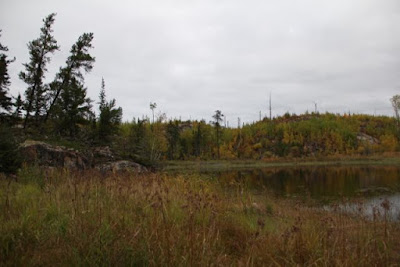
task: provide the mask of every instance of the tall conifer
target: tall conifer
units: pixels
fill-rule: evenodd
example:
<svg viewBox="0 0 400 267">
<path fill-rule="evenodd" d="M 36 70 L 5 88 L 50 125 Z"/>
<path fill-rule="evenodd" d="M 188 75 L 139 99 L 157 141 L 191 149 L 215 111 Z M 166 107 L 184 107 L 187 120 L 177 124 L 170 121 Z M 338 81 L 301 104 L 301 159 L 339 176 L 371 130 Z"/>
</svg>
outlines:
<svg viewBox="0 0 400 267">
<path fill-rule="evenodd" d="M 44 121 L 46 122 L 49 117 L 54 111 L 56 105 L 61 93 L 65 90 L 71 86 L 74 86 L 77 81 L 81 84 L 83 84 L 84 78 L 82 73 L 82 69 L 86 72 L 90 72 L 93 67 L 93 63 L 95 62 L 95 58 L 89 54 L 89 49 L 93 48 L 92 43 L 93 37 L 93 33 L 84 33 L 79 37 L 77 41 L 72 47 L 70 51 L 70 55 L 67 60 L 65 67 L 61 67 L 57 75 L 56 74 L 56 79 L 52 82 L 49 97 L 50 101 L 49 106 Z"/>
<path fill-rule="evenodd" d="M 55 13 L 52 13 L 43 20 L 44 24 L 41 29 L 41 33 L 39 38 L 29 42 L 28 46 L 30 57 L 30 62 L 25 64 L 25 72 L 21 72 L 19 76 L 28 86 L 25 92 L 25 107 L 26 113 L 25 117 L 24 128 L 26 127 L 30 114 L 34 113 L 36 123 L 38 123 L 40 117 L 44 112 L 46 108 L 46 95 L 48 88 L 43 82 L 47 69 L 47 65 L 51 59 L 49 55 L 59 49 L 57 42 L 52 35 L 53 30 L 52 26 L 55 20 Z"/>
</svg>

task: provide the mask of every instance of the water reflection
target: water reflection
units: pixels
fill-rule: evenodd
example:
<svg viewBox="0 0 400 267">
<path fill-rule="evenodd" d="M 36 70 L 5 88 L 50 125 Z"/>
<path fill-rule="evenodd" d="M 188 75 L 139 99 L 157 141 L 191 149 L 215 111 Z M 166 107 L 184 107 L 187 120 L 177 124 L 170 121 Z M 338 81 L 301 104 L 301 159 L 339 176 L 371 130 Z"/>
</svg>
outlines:
<svg viewBox="0 0 400 267">
<path fill-rule="evenodd" d="M 269 189 L 276 194 L 282 196 L 309 196 L 315 199 L 362 196 L 373 196 L 397 192 L 400 192 L 400 167 L 378 166 L 351 166 L 328 167 L 323 167 L 274 168 L 259 169 L 217 172 L 212 174 L 222 182 L 228 184 L 234 181 L 245 183 L 252 189 L 265 188 Z"/>
<path fill-rule="evenodd" d="M 340 200 L 342 204 L 339 206 L 342 211 L 360 214 L 360 209 L 363 216 L 373 218 L 374 212 L 379 215 L 385 214 L 381 204 L 387 198 L 390 204 L 390 208 L 387 219 L 400 221 L 400 167 L 382 166 L 344 166 L 326 167 L 273 168 L 235 171 L 215 172 L 211 174 L 216 177 L 226 186 L 239 183 L 254 191 L 266 188 L 277 195 L 284 197 L 309 197 L 321 201 L 325 203 L 329 203 L 333 200 Z M 353 200 L 361 200 L 363 205 L 355 204 Z M 325 206 L 326 209 L 332 206 Z"/>
<path fill-rule="evenodd" d="M 359 214 L 373 220 L 374 218 L 379 220 L 385 217 L 391 221 L 400 221 L 400 193 L 394 193 L 396 194 L 369 198 L 361 202 L 356 203 L 352 202 L 344 203 L 338 206 L 338 209 L 348 213 Z M 328 210 L 332 210 L 332 206 L 325 206 L 324 208 Z M 387 207 L 385 209 L 385 205 L 382 203 L 387 203 Z"/>
</svg>

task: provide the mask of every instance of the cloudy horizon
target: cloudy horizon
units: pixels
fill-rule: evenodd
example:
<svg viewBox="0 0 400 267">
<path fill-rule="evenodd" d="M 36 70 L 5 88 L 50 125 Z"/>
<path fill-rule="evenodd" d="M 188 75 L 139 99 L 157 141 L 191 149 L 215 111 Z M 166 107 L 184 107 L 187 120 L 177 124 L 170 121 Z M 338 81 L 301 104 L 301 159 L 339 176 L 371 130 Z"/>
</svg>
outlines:
<svg viewBox="0 0 400 267">
<path fill-rule="evenodd" d="M 90 53 L 97 58 L 92 72 L 85 75 L 85 82 L 89 96 L 96 104 L 101 85 L 101 78 L 105 78 L 107 98 L 116 98 L 117 104 L 123 108 L 125 122 L 135 117 L 150 116 L 149 102 L 157 102 L 156 113 L 165 112 L 168 118 L 197 119 L 211 120 L 215 110 L 220 109 L 233 126 L 239 116 L 244 123 L 258 120 L 260 110 L 267 117 L 269 96 L 272 95 L 272 111 L 274 116 L 288 112 L 296 114 L 314 111 L 315 103 L 319 112 L 375 114 L 393 116 L 389 99 L 400 91 L 400 2 L 393 0 L 380 1 L 376 0 L 332 1 L 324 0 L 286 1 L 209 1 L 96 1 L 95 5 L 88 1 L 80 0 L 62 1 L 40 0 L 36 1 L 4 0 L 1 5 L 0 17 L 1 43 L 9 48 L 7 55 L 17 60 L 9 66 L 11 79 L 10 93 L 14 96 L 25 91 L 26 86 L 17 76 L 29 59 L 27 43 L 38 37 L 43 18 L 53 12 L 57 13 L 54 27 L 54 35 L 62 49 L 54 54 L 45 81 L 51 82 L 57 69 L 64 64 L 71 46 L 83 32 L 94 32 L 94 48 Z"/>
</svg>

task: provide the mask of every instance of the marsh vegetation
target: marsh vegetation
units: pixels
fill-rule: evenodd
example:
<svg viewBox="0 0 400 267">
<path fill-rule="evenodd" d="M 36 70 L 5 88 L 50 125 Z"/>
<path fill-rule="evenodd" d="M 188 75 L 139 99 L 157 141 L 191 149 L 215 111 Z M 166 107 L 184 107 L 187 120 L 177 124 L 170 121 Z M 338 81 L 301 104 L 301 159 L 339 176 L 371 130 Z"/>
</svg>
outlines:
<svg viewBox="0 0 400 267">
<path fill-rule="evenodd" d="M 349 214 L 339 209 L 335 211 L 318 209 L 312 199 L 286 199 L 277 197 L 267 188 L 259 187 L 255 191 L 246 181 L 213 178 L 209 176 L 182 174 L 102 174 L 93 171 L 71 172 L 64 170 L 54 170 L 44 171 L 34 167 L 24 167 L 13 181 L 4 177 L 0 180 L 0 238 L 0 257 L 2 265 L 146 265 L 151 266 L 258 265 L 311 265 L 350 266 L 392 265 L 399 262 L 399 224 L 386 219 L 386 213 L 377 214 L 371 219 L 361 214 Z M 390 210 L 390 206 L 382 202 L 385 211 Z"/>
</svg>

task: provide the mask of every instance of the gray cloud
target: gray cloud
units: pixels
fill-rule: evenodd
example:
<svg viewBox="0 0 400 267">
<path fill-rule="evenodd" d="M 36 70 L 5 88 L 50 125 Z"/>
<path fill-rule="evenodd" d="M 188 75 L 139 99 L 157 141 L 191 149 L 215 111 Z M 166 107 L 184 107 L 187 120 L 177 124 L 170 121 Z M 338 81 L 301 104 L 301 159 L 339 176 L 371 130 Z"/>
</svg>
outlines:
<svg viewBox="0 0 400 267">
<path fill-rule="evenodd" d="M 158 103 L 158 109 L 167 113 L 168 117 L 196 118 L 210 120 L 215 109 L 221 109 L 232 123 L 240 116 L 243 122 L 257 120 L 260 109 L 266 115 L 269 93 L 272 93 L 274 114 L 282 114 L 287 111 L 299 113 L 313 110 L 315 100 L 320 111 L 373 113 L 392 115 L 389 99 L 392 95 L 400 93 L 400 3 L 396 0 L 348 0 L 263 1 L 259 0 L 247 1 L 208 0 L 198 1 L 86 1 L 82 0 L 60 1 L 38 1 L 4 0 L 0 12 L 0 21 L 3 32 L 1 42 L 10 48 L 9 55 L 18 57 L 11 67 L 12 83 L 11 90 L 13 94 L 24 91 L 24 84 L 16 78 L 24 62 L 28 61 L 27 43 L 38 36 L 42 18 L 52 12 L 57 12 L 54 35 L 61 45 L 61 51 L 55 54 L 47 76 L 50 81 L 66 58 L 70 47 L 82 32 L 94 32 L 95 37 L 93 54 L 97 60 L 93 72 L 85 77 L 90 97 L 97 100 L 102 76 L 106 81 L 106 89 L 109 97 L 114 97 L 124 110 L 124 119 L 150 114 L 149 105 L 150 101 Z"/>
</svg>

